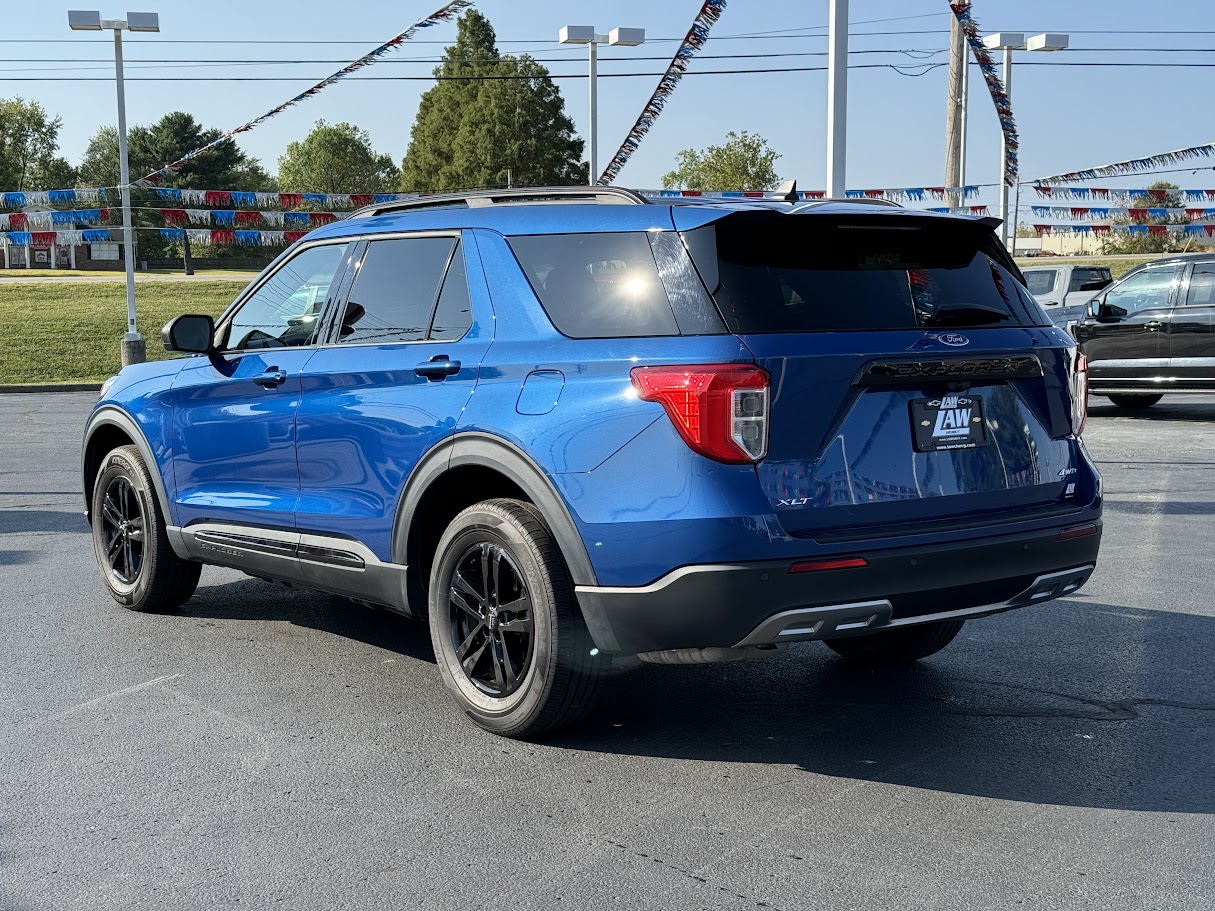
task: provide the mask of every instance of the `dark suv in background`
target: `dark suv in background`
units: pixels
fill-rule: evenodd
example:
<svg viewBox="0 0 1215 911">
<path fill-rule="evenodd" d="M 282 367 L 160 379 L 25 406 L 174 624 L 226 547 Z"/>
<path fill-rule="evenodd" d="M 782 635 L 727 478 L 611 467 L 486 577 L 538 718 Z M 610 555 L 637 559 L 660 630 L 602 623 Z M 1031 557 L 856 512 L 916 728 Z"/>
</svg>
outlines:
<svg viewBox="0 0 1215 911">
<path fill-rule="evenodd" d="M 1072 330 L 1088 363 L 1090 391 L 1126 408 L 1146 408 L 1158 402 L 1165 393 L 1215 393 L 1215 253 L 1176 255 L 1140 266 L 1126 274 L 1088 304 L 1087 312 Z"/>
</svg>

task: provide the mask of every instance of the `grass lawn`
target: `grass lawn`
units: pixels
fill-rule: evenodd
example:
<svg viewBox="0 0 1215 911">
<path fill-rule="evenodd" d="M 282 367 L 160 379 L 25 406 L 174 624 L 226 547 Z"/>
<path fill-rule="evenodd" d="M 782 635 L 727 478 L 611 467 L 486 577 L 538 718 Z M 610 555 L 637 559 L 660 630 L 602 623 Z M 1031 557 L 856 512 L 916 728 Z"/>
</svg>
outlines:
<svg viewBox="0 0 1215 911">
<path fill-rule="evenodd" d="M 98 382 L 116 373 L 120 366 L 120 345 L 126 322 L 125 286 L 121 283 L 68 283 L 0 285 L 0 325 L 5 326 L 5 343 L 0 348 L 0 384 Z M 242 280 L 191 283 L 141 282 L 136 287 L 137 322 L 146 340 L 148 360 L 168 358 L 160 339 L 160 329 L 170 318 L 185 313 L 219 314 L 248 283 Z"/>
</svg>

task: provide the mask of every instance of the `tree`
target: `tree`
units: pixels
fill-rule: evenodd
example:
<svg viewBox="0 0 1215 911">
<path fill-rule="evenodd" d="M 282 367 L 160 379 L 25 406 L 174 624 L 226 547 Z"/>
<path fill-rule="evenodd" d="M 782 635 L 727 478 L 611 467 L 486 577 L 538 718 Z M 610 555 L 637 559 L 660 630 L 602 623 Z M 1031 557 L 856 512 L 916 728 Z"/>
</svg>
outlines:
<svg viewBox="0 0 1215 911">
<path fill-rule="evenodd" d="M 471 9 L 459 20 L 457 42 L 446 49 L 443 64 L 433 72 L 440 81 L 422 96 L 401 170 L 400 188 L 405 191 L 440 190 L 511 185 L 568 185 L 588 182 L 587 167 L 582 161 L 584 145 L 565 111 L 564 102 L 547 69 L 528 56 L 500 56 L 494 31 L 487 18 Z"/>
<path fill-rule="evenodd" d="M 1102 254 L 1154 254 L 1185 251 L 1192 248 L 1193 239 L 1179 233 L 1170 232 L 1162 236 L 1149 235 L 1145 236 L 1116 233 L 1104 238 L 1102 244 Z M 1142 210 L 1154 208 L 1181 208 L 1185 205 L 1180 194 L 1175 192 L 1180 189 L 1179 185 L 1165 181 L 1158 181 L 1149 186 L 1150 190 L 1167 191 L 1162 195 L 1158 194 L 1136 199 L 1131 205 L 1131 209 Z M 1182 215 L 1167 215 L 1163 217 L 1150 217 L 1146 215 L 1134 215 L 1130 219 L 1117 218 L 1115 223 L 1144 225 L 1153 224 L 1187 224 L 1189 219 Z"/>
<path fill-rule="evenodd" d="M 677 156 L 678 168 L 662 176 L 663 186 L 668 189 L 683 188 L 712 191 L 733 190 L 769 190 L 775 187 L 779 179 L 774 169 L 774 161 L 781 156 L 761 137 L 744 130 L 740 133 L 728 132 L 724 143 L 719 146 L 709 146 L 702 153 L 692 149 L 682 150 Z"/>
<path fill-rule="evenodd" d="M 130 178 L 133 182 L 223 135 L 217 128 L 204 128 L 186 112 L 171 112 L 150 126 L 136 125 L 128 130 L 128 157 Z M 257 161 L 247 157 L 230 138 L 190 161 L 179 171 L 166 174 L 158 184 L 166 187 L 196 189 L 231 189 L 253 191 L 274 190 L 274 182 Z M 103 125 L 91 138 L 80 165 L 80 179 L 90 186 L 115 187 L 120 184 L 120 176 L 117 128 Z"/>
<path fill-rule="evenodd" d="M 129 179 L 134 183 L 150 173 L 221 136 L 223 132 L 214 128 L 205 128 L 186 112 L 171 112 L 152 125 L 134 125 L 128 132 Z M 247 157 L 230 138 L 185 164 L 180 171 L 164 175 L 157 185 L 165 188 L 265 191 L 275 190 L 275 182 L 256 160 Z M 91 138 L 80 164 L 79 178 L 86 186 L 116 188 L 121 182 L 120 176 L 117 128 L 103 125 Z M 132 192 L 132 222 L 136 229 L 141 258 L 157 258 L 180 255 L 179 245 L 164 243 L 155 229 L 165 224 L 155 209 L 164 205 L 152 192 L 135 188 Z M 110 196 L 111 206 L 117 207 L 118 193 Z"/>
<path fill-rule="evenodd" d="M 281 189 L 290 192 L 361 193 L 389 192 L 395 188 L 401 174 L 389 155 L 377 153 L 372 149 L 368 132 L 348 123 L 328 124 L 323 120 L 319 120 L 304 140 L 290 143 L 278 162 L 278 181 Z"/>
<path fill-rule="evenodd" d="M 46 186 L 46 181 L 53 176 L 63 176 L 62 166 L 68 164 L 62 159 L 56 159 L 61 118 L 51 118 L 39 103 L 16 98 L 0 99 L 0 190 L 57 189 L 61 187 Z"/>
</svg>

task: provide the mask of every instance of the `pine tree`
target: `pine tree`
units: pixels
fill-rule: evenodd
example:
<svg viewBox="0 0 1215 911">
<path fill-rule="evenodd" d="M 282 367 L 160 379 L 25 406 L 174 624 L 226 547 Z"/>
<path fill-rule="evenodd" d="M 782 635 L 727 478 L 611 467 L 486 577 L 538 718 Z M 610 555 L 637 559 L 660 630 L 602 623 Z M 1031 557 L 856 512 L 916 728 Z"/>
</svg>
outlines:
<svg viewBox="0 0 1215 911">
<path fill-rule="evenodd" d="M 459 20 L 457 42 L 445 51 L 443 64 L 433 72 L 441 81 L 423 94 L 402 168 L 401 189 L 405 191 L 443 190 L 514 185 L 568 185 L 588 182 L 587 167 L 582 161 L 584 142 L 577 137 L 560 93 L 546 69 L 528 56 L 500 56 L 493 27 L 484 16 L 472 9 Z M 512 77 L 479 80 L 481 76 Z"/>
</svg>

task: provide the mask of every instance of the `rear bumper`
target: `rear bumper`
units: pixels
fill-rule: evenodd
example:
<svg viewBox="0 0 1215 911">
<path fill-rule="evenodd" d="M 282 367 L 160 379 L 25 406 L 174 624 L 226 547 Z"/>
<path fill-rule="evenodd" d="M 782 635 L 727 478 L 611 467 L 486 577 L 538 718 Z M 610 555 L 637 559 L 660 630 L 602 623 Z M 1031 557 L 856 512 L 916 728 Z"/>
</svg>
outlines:
<svg viewBox="0 0 1215 911">
<path fill-rule="evenodd" d="M 1102 525 L 1097 519 L 1095 533 L 1059 540 L 1060 527 L 989 538 L 865 553 L 863 547 L 855 553 L 869 562 L 862 568 L 791 574 L 791 560 L 684 566 L 643 587 L 577 587 L 577 596 L 595 645 L 605 651 L 625 654 L 674 649 L 761 645 L 862 634 L 884 628 L 996 613 L 1070 594 L 1086 582 L 1095 567 Z"/>
</svg>

